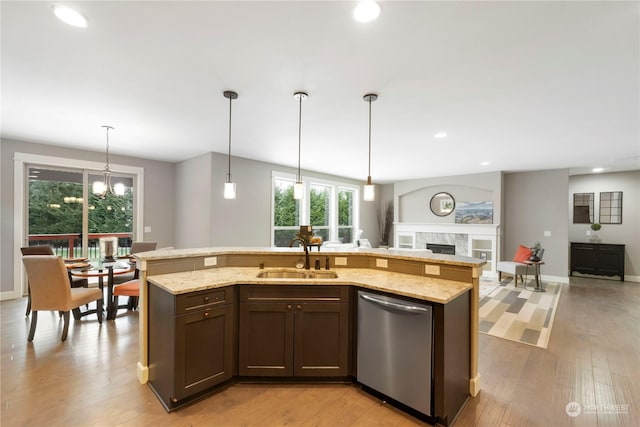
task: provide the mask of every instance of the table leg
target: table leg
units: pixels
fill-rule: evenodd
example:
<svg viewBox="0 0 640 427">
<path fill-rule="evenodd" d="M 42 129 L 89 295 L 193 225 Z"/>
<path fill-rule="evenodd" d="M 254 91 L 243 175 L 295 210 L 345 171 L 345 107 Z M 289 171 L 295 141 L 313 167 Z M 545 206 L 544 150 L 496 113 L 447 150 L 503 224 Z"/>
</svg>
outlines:
<svg viewBox="0 0 640 427">
<path fill-rule="evenodd" d="M 107 293 L 107 320 L 113 320 L 115 317 L 115 312 L 117 308 L 114 310 L 113 295 L 113 268 L 109 266 L 108 270 Z"/>
<path fill-rule="evenodd" d="M 540 278 L 540 265 L 536 264 L 534 267 L 536 286 L 533 291 L 540 292 L 545 292 L 545 289 L 542 288 Z"/>
</svg>

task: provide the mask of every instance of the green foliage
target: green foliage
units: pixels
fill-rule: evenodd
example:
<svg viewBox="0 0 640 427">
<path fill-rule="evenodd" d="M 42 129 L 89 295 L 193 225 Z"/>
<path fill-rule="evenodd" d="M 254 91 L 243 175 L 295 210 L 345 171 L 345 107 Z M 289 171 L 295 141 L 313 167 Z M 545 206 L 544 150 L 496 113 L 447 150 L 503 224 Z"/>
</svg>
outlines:
<svg viewBox="0 0 640 427">
<path fill-rule="evenodd" d="M 349 226 L 353 225 L 353 213 L 354 209 L 353 205 L 354 191 L 338 191 L 338 226 Z"/>
<path fill-rule="evenodd" d="M 276 185 L 274 185 L 274 226 L 295 226 L 299 225 L 299 211 L 300 205 L 299 201 L 294 199 L 293 194 L 293 185 L 282 181 L 276 181 Z"/>
<path fill-rule="evenodd" d="M 82 185 L 75 183 L 32 180 L 29 184 L 29 234 L 61 234 L 80 233 L 82 229 L 82 203 L 64 203 L 64 197 L 82 198 Z"/>
<path fill-rule="evenodd" d="M 90 195 L 89 228 L 89 233 L 107 233 L 128 232 L 132 232 L 132 198 L 131 189 L 127 189 L 124 196 L 119 197 L 109 193 L 102 199 L 92 194 Z"/>
<path fill-rule="evenodd" d="M 329 200 L 330 190 L 325 187 L 316 186 L 311 188 L 310 195 L 310 225 L 315 226 L 329 226 Z"/>
<path fill-rule="evenodd" d="M 77 202 L 82 196 L 82 184 L 54 181 L 32 180 L 29 184 L 29 234 L 73 234 L 82 232 L 82 212 L 83 204 Z M 89 198 L 89 233 L 105 233 L 128 232 L 132 231 L 133 194 L 131 189 L 127 188 L 125 195 L 120 197 L 109 194 L 103 199 L 91 194 Z"/>
</svg>

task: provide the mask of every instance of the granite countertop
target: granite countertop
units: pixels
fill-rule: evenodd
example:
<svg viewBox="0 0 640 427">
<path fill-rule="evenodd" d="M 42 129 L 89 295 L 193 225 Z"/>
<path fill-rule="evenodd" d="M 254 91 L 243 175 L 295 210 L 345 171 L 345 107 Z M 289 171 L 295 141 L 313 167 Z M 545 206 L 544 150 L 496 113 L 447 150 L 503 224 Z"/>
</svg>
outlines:
<svg viewBox="0 0 640 427">
<path fill-rule="evenodd" d="M 387 258 L 410 260 L 434 261 L 440 264 L 445 264 L 467 266 L 480 266 L 486 264 L 485 260 L 464 256 L 435 254 L 427 250 L 392 249 L 362 248 L 328 248 L 322 247 L 320 254 L 376 256 Z M 265 255 L 280 254 L 301 253 L 301 248 L 275 247 L 212 247 L 206 248 L 168 249 L 137 253 L 132 255 L 140 261 L 148 261 L 153 260 L 211 256 L 220 255 L 245 254 Z"/>
<path fill-rule="evenodd" d="M 310 279 L 256 278 L 260 271 L 283 270 L 279 268 L 261 270 L 256 267 L 226 267 L 150 276 L 147 280 L 151 283 L 175 295 L 196 291 L 204 290 L 239 284 L 255 284 L 300 285 L 352 285 L 418 299 L 444 304 L 448 303 L 473 287 L 472 283 L 464 283 L 455 281 L 368 269 L 343 268 L 332 270 L 338 274 L 338 278 L 332 279 Z"/>
</svg>

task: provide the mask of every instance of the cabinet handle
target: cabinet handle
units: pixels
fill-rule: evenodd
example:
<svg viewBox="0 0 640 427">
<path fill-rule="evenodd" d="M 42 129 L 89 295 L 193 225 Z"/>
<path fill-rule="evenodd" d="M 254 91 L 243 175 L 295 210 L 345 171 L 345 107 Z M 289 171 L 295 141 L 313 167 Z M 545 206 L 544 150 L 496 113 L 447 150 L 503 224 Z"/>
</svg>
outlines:
<svg viewBox="0 0 640 427">
<path fill-rule="evenodd" d="M 302 308 L 302 306 L 301 305 L 297 305 L 296 309 L 297 307 L 297 310 L 301 310 Z"/>
<path fill-rule="evenodd" d="M 287 310 L 291 310 L 292 309 L 292 305 L 290 304 L 287 305 Z"/>
<path fill-rule="evenodd" d="M 210 299 L 209 296 L 205 296 L 204 298 L 204 302 L 206 303 L 209 302 Z"/>
<path fill-rule="evenodd" d="M 204 313 L 204 317 L 207 318 L 209 317 L 210 313 L 211 312 L 205 311 Z"/>
</svg>

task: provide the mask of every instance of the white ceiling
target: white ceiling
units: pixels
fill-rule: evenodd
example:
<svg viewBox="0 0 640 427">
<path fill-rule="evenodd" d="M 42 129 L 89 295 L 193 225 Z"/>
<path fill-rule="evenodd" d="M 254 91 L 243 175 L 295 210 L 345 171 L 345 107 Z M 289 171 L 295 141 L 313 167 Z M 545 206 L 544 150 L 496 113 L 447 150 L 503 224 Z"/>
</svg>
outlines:
<svg viewBox="0 0 640 427">
<path fill-rule="evenodd" d="M 570 168 L 576 173 L 598 165 L 613 170 L 640 169 L 640 11 L 638 2 L 383 2 L 380 19 L 368 24 L 356 23 L 351 17 L 355 1 L 252 2 L 126 2 L 66 2 L 89 19 L 88 29 L 67 26 L 54 17 L 50 2 L 1 2 L 1 137 L 101 151 L 105 150 L 104 123 L 116 127 L 110 135 L 112 153 L 176 162 L 210 151 L 226 153 L 228 141 L 228 100 L 221 95 L 224 90 L 236 90 L 240 97 L 233 102 L 233 155 L 291 166 L 297 163 L 298 105 L 292 93 L 302 89 L 311 95 L 302 105 L 302 168 L 364 180 L 367 174 L 368 106 L 361 97 L 371 91 L 380 95 L 372 105 L 372 177 L 377 182 L 502 170 L 507 171 Z M 441 141 L 432 135 L 445 130 L 449 136 Z"/>
</svg>

